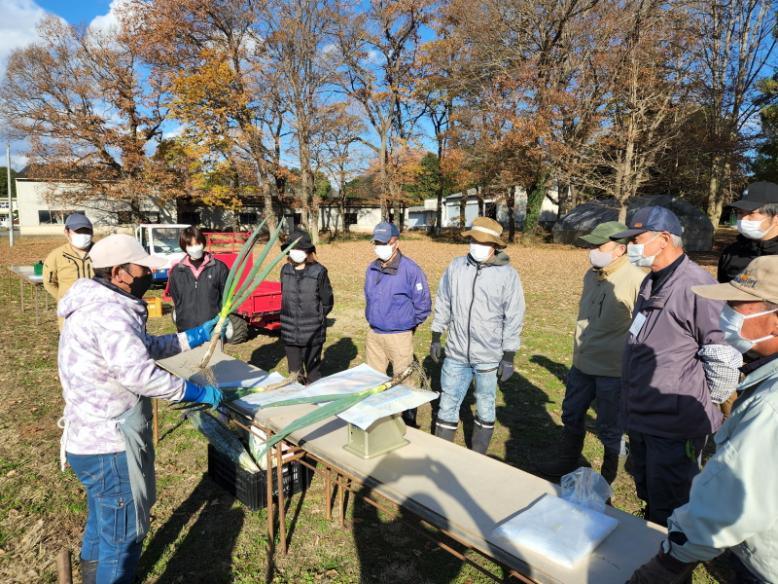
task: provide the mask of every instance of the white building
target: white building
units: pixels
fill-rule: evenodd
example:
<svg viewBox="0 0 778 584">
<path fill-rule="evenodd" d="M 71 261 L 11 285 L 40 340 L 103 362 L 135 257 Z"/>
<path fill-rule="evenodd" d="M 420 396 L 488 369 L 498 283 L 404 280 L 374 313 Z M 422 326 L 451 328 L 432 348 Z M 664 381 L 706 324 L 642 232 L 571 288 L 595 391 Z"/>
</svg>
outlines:
<svg viewBox="0 0 778 584">
<path fill-rule="evenodd" d="M 93 199 L 81 200 L 81 197 L 73 197 L 74 191 L 83 189 L 83 185 L 75 181 L 45 181 L 17 177 L 15 210 L 18 214 L 18 227 L 22 235 L 62 234 L 66 217 L 75 212 L 84 213 L 92 222 L 97 232 L 114 232 L 136 225 L 128 202 L 97 197 Z M 150 199 L 143 202 L 141 210 L 144 215 L 144 222 L 155 223 L 176 223 L 176 211 L 175 200 L 166 206 L 160 206 Z M 79 200 L 72 204 L 71 200 Z"/>
<path fill-rule="evenodd" d="M 320 206 L 319 221 L 321 230 L 334 230 L 337 224 L 338 231 L 344 230 L 344 220 L 350 232 L 357 233 L 372 233 L 374 227 L 382 221 L 381 214 L 381 210 L 379 204 L 372 204 L 348 205 L 345 210 L 345 215 L 341 217 L 340 210 L 337 204 L 329 204 Z"/>
</svg>

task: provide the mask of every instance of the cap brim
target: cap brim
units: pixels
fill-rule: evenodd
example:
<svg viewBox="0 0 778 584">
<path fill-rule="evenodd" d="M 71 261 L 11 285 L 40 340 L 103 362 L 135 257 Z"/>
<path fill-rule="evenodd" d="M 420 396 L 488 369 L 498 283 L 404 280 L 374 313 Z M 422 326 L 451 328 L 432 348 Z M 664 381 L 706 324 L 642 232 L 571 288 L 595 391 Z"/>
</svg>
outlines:
<svg viewBox="0 0 778 584">
<path fill-rule="evenodd" d="M 461 236 L 465 238 L 470 238 L 475 240 L 480 243 L 491 244 L 503 248 L 507 245 L 500 239 L 485 233 L 478 231 L 467 230 L 461 233 Z"/>
<path fill-rule="evenodd" d="M 578 239 L 588 244 L 598 246 L 602 245 L 611 241 L 610 238 L 603 239 L 602 237 L 597 237 L 590 235 L 580 236 Z"/>
<path fill-rule="evenodd" d="M 609 237 L 610 241 L 616 240 L 627 239 L 631 239 L 639 235 L 648 231 L 648 229 L 631 229 L 614 234 Z"/>
<path fill-rule="evenodd" d="M 732 203 L 728 206 L 735 208 L 748 211 L 754 211 L 769 203 L 755 201 L 741 200 Z"/>
<path fill-rule="evenodd" d="M 145 257 L 137 260 L 133 260 L 129 263 L 132 263 L 152 269 L 160 269 L 164 267 L 168 264 L 168 259 L 160 256 L 152 255 L 148 255 Z"/>
<path fill-rule="evenodd" d="M 691 288 L 692 292 L 704 298 L 723 301 L 736 301 L 749 302 L 764 301 L 764 299 L 735 285 L 730 282 L 718 284 L 699 286 L 695 286 Z"/>
</svg>

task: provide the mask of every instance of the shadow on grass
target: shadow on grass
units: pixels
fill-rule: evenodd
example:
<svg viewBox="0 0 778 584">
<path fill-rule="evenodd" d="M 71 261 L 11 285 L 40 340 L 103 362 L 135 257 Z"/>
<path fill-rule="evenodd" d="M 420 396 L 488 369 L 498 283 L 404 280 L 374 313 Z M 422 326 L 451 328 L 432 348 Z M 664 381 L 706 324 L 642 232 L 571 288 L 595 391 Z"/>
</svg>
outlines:
<svg viewBox="0 0 778 584">
<path fill-rule="evenodd" d="M 358 350 L 351 337 L 342 337 L 326 348 L 323 354 L 321 368 L 321 373 L 325 376 L 340 372 L 348 369 L 351 363 L 357 356 Z"/>
<path fill-rule="evenodd" d="M 275 341 L 258 347 L 253 351 L 249 360 L 250 364 L 269 372 L 274 370 L 286 355 L 283 343 L 280 336 L 275 335 Z"/>
<path fill-rule="evenodd" d="M 233 581 L 232 566 L 232 552 L 244 522 L 244 509 L 233 506 L 234 500 L 205 476 L 188 497 L 171 515 L 167 522 L 155 532 L 142 555 L 139 570 L 139 582 L 149 578 L 154 567 L 172 547 L 170 558 L 164 562 L 164 572 L 155 581 L 159 583 L 194 582 L 228 583 Z M 191 520 L 197 516 L 193 524 L 186 529 Z"/>
</svg>

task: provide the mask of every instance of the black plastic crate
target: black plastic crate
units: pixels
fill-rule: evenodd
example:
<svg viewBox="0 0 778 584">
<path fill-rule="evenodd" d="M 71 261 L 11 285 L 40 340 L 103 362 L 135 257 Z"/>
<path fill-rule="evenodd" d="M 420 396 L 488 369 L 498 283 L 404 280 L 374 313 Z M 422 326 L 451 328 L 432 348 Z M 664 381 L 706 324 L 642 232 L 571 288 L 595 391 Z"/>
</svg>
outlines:
<svg viewBox="0 0 778 584">
<path fill-rule="evenodd" d="M 208 474 L 213 481 L 253 511 L 266 507 L 266 471 L 251 473 L 209 444 L 208 449 Z M 296 460 L 283 465 L 284 473 L 283 482 L 284 496 L 288 497 L 306 489 L 310 483 L 312 472 Z M 277 498 L 278 490 L 276 473 L 273 467 L 273 497 Z"/>
</svg>

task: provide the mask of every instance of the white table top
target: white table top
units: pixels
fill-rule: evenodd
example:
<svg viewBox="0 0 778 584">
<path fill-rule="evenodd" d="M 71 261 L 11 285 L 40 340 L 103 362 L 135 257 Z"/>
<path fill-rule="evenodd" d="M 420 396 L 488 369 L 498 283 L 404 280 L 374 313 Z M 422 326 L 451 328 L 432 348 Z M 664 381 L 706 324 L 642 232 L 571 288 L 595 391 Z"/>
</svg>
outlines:
<svg viewBox="0 0 778 584">
<path fill-rule="evenodd" d="M 448 530 L 477 549 L 542 583 L 567 584 L 623 584 L 636 569 L 654 556 L 665 533 L 664 528 L 608 506 L 606 513 L 619 521 L 618 526 L 589 557 L 570 570 L 530 551 L 518 552 L 500 545 L 491 535 L 497 525 L 529 506 L 545 494 L 558 494 L 557 485 L 499 461 L 438 438 L 425 432 L 409 428 L 406 435 L 409 445 L 370 460 L 364 460 L 344 450 L 347 427 L 340 419 L 332 419 L 293 433 L 287 440 L 303 446 L 305 450 L 362 480 L 369 479 L 377 491 L 395 503 L 410 510 L 437 526 Z M 245 412 L 259 423 L 277 431 L 315 407 L 310 404 Z M 217 352 L 212 361 L 217 380 L 256 376 L 257 368 Z M 160 365 L 179 376 L 190 377 L 196 372 L 202 348 L 160 361 Z"/>
<path fill-rule="evenodd" d="M 9 266 L 9 270 L 31 283 L 36 284 L 43 284 L 43 275 L 34 275 L 34 266 L 30 265 L 13 265 Z"/>
</svg>

